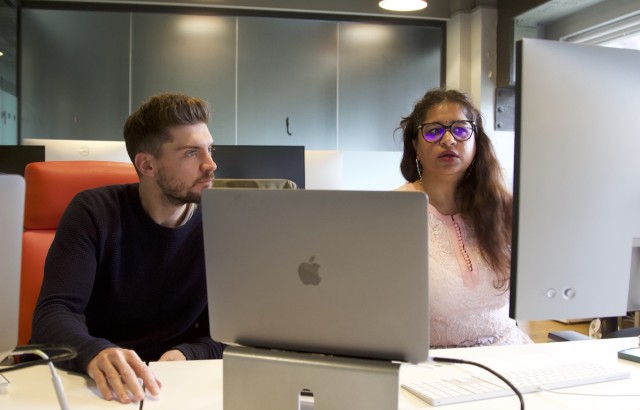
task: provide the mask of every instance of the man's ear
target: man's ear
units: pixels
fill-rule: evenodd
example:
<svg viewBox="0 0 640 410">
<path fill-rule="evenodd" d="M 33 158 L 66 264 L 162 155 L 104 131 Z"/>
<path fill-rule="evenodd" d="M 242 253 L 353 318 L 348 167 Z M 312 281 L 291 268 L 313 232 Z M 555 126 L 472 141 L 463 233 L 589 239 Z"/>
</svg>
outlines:
<svg viewBox="0 0 640 410">
<path fill-rule="evenodd" d="M 136 168 L 141 175 L 148 176 L 154 176 L 156 171 L 155 163 L 155 159 L 152 155 L 148 153 L 141 152 L 136 154 L 134 164 Z"/>
</svg>

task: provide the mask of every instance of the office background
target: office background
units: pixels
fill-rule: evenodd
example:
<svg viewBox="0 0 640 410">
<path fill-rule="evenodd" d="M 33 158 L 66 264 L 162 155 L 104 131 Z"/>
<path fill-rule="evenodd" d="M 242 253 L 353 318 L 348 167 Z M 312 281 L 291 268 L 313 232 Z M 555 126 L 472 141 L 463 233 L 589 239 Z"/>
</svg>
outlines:
<svg viewBox="0 0 640 410">
<path fill-rule="evenodd" d="M 120 139 L 122 123 L 130 111 L 152 92 L 183 91 L 208 99 L 213 105 L 212 131 L 218 144 L 305 145 L 306 149 L 352 152 L 378 159 L 394 158 L 400 149 L 399 133 L 393 133 L 400 119 L 426 89 L 442 84 L 469 92 L 481 110 L 508 179 L 513 170 L 513 133 L 509 122 L 512 106 L 508 98 L 513 81 L 514 42 L 523 37 L 563 39 L 590 29 L 638 15 L 639 0 L 526 1 L 490 0 L 429 1 L 427 9 L 413 13 L 385 12 L 372 0 L 298 2 L 293 0 L 187 1 L 62 2 L 57 0 L 27 1 L 1 0 L 0 46 L 8 51 L 0 59 L 0 144 L 16 144 L 23 138 L 90 139 Z M 190 32 L 180 31 L 185 20 Z M 201 26 L 208 30 L 192 31 Z"/>
</svg>

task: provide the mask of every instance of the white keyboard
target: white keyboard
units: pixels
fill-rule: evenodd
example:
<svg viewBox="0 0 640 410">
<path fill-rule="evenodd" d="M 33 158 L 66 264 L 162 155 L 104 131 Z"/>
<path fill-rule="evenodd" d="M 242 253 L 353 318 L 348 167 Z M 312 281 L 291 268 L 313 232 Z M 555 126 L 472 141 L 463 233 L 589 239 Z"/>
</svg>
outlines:
<svg viewBox="0 0 640 410">
<path fill-rule="evenodd" d="M 503 381 L 489 372 L 483 373 L 473 371 L 447 375 L 441 378 L 425 380 L 419 380 L 403 383 L 402 387 L 433 406 L 481 400 L 512 395 L 516 395 Z M 556 389 L 629 378 L 630 372 L 613 366 L 606 366 L 589 362 L 572 362 L 554 365 L 499 373 L 512 383 L 522 394 L 545 390 Z"/>
</svg>

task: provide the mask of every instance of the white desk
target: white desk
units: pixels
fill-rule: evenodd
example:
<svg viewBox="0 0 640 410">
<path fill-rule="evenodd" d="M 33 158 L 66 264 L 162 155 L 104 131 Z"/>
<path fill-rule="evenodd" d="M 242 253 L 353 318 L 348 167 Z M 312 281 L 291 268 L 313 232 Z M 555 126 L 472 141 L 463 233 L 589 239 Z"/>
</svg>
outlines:
<svg viewBox="0 0 640 410">
<path fill-rule="evenodd" d="M 478 362 L 497 370 L 501 363 L 517 361 L 528 362 L 535 361 L 538 357 L 542 360 L 553 358 L 560 360 L 593 360 L 601 363 L 618 364 L 629 368 L 631 375 L 629 379 L 564 389 L 558 391 L 596 395 L 638 394 L 634 397 L 599 397 L 559 394 L 547 392 L 524 394 L 525 408 L 529 410 L 536 409 L 564 409 L 587 410 L 591 409 L 640 410 L 640 364 L 616 358 L 618 350 L 638 346 L 638 338 L 615 339 L 541 343 L 533 345 L 524 345 L 455 349 L 431 350 L 431 356 L 436 356 L 463 359 Z M 446 410 L 472 409 L 476 410 L 493 409 L 519 409 L 519 401 L 515 395 L 509 397 L 436 407 Z M 417 409 L 431 409 L 435 408 L 424 403 L 401 389 L 399 410 Z M 401 381 L 410 378 L 413 369 L 406 367 L 401 372 Z"/>
<path fill-rule="evenodd" d="M 223 408 L 222 397 L 223 386 L 222 381 L 222 360 L 204 360 L 198 361 L 155 362 L 149 365 L 156 376 L 162 383 L 162 390 L 160 396 L 156 399 L 145 399 L 144 410 L 152 409 L 189 410 L 215 410 Z"/>
<path fill-rule="evenodd" d="M 538 356 L 564 358 L 585 358 L 605 362 L 621 364 L 628 367 L 632 374 L 630 379 L 566 389 L 562 391 L 607 395 L 620 394 L 640 394 L 640 364 L 617 359 L 617 351 L 638 345 L 638 338 L 624 338 L 603 340 L 545 343 L 530 345 L 433 350 L 431 355 L 436 356 L 466 359 L 482 363 L 491 367 L 505 360 L 529 360 Z M 164 385 L 160 399 L 156 401 L 145 400 L 144 410 L 172 410 L 178 408 L 188 410 L 205 409 L 222 410 L 222 361 L 204 361 L 199 363 L 195 362 L 182 362 L 152 363 L 151 367 Z M 632 397 L 596 397 L 568 395 L 544 392 L 524 395 L 526 409 L 573 409 L 580 410 L 591 409 L 640 410 L 640 396 Z M 520 409 L 518 400 L 515 395 L 510 397 L 435 407 L 445 410 L 475 409 L 473 410 Z M 399 410 L 430 409 L 434 408 L 402 389 L 400 389 Z M 416 369 L 409 366 L 403 366 L 400 375 L 401 382 L 410 378 Z"/>
<path fill-rule="evenodd" d="M 595 360 L 600 362 L 617 363 L 627 367 L 632 374 L 629 379 L 566 389 L 562 392 L 584 393 L 609 396 L 603 397 L 564 395 L 546 392 L 524 395 L 526 409 L 573 409 L 580 410 L 591 409 L 640 410 L 640 397 L 610 397 L 616 394 L 640 394 L 640 364 L 617 359 L 616 352 L 625 348 L 637 346 L 638 338 L 546 343 L 511 346 L 432 350 L 432 356 L 457 358 L 476 361 L 494 368 L 507 361 L 534 361 L 537 357 L 567 359 L 575 358 Z M 169 362 L 151 363 L 151 368 L 163 384 L 162 392 L 158 399 L 145 399 L 143 410 L 222 410 L 222 360 L 207 361 Z M 11 382 L 8 394 L 0 395 L 0 409 L 32 409 L 59 410 L 48 367 L 38 366 L 4 374 Z M 59 370 L 71 410 L 114 409 L 138 409 L 138 404 L 124 405 L 115 402 L 108 402 L 100 398 L 92 381 L 85 377 Z M 445 410 L 472 409 L 476 410 L 519 409 L 519 402 L 515 396 L 436 407 Z M 428 405 L 401 388 L 399 402 L 399 410 L 432 409 Z M 413 366 L 402 366 L 400 381 L 410 379 L 418 369 Z"/>
<path fill-rule="evenodd" d="M 0 394 L 0 409 L 15 410 L 27 409 L 32 410 L 60 410 L 53 384 L 50 369 L 44 365 L 39 365 L 2 374 L 10 381 L 7 394 Z M 92 380 L 85 376 L 57 369 L 58 373 L 62 380 L 68 404 L 71 410 L 93 410 L 110 409 L 133 410 L 139 408 L 139 404 L 123 405 L 117 402 L 109 402 L 101 398 Z"/>
</svg>

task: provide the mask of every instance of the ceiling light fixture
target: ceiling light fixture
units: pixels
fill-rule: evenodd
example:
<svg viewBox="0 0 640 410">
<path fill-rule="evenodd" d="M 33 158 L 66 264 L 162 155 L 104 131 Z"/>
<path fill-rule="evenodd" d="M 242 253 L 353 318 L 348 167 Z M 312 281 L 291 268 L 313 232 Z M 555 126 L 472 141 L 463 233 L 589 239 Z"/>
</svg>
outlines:
<svg viewBox="0 0 640 410">
<path fill-rule="evenodd" d="M 427 2 L 423 0 L 383 0 L 378 3 L 380 7 L 388 10 L 399 11 L 414 11 L 423 9 L 427 7 Z"/>
</svg>

